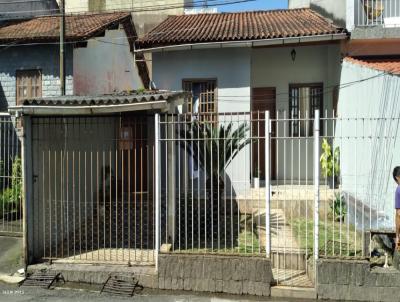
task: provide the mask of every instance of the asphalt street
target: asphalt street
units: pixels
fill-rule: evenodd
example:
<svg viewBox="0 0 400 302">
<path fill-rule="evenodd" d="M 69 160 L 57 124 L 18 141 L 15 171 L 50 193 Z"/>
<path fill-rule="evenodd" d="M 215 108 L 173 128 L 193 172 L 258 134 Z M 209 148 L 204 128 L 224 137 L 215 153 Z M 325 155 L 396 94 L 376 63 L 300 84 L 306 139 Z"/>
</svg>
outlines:
<svg viewBox="0 0 400 302">
<path fill-rule="evenodd" d="M 0 283 L 0 302 L 34 302 L 38 301 L 75 302 L 90 302 L 94 301 L 99 302 L 110 302 L 129 301 L 152 302 L 231 302 L 253 302 L 257 301 L 280 302 L 300 302 L 299 300 L 266 298 L 265 299 L 254 297 L 239 297 L 224 295 L 193 294 L 186 292 L 152 291 L 145 291 L 132 297 L 128 298 L 108 295 L 99 293 L 99 289 L 88 288 L 84 289 L 66 287 L 64 288 L 57 288 L 49 290 L 40 288 L 22 287 L 18 287 L 14 285 L 4 284 Z"/>
</svg>

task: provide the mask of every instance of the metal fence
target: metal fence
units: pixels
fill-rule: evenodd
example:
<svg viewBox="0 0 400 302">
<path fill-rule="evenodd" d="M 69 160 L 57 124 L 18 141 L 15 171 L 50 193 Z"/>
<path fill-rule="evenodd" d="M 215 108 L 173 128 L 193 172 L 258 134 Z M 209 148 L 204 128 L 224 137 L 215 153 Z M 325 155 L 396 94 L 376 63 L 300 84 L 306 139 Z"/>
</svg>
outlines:
<svg viewBox="0 0 400 302">
<path fill-rule="evenodd" d="M 386 27 L 400 27 L 400 0 L 355 0 L 355 26 L 371 26 L 382 25 Z"/>
<path fill-rule="evenodd" d="M 160 207 L 161 211 L 160 244 L 174 252 L 189 253 L 205 253 L 262 255 L 271 257 L 277 281 L 282 282 L 301 271 L 307 274 L 315 259 L 322 256 L 336 256 L 365 257 L 370 255 L 369 245 L 371 230 L 391 228 L 393 224 L 393 194 L 395 186 L 391 176 L 391 171 L 396 161 L 398 119 L 388 118 L 338 118 L 331 112 L 323 112 L 322 118 L 317 110 L 311 118 L 309 113 L 301 114 L 295 119 L 285 112 L 273 113 L 272 119 L 269 112 L 223 113 L 210 118 L 191 114 L 166 115 L 160 116 Z"/>
<path fill-rule="evenodd" d="M 336 117 L 332 112 L 297 113 L 297 118 L 285 112 L 266 112 L 223 113 L 215 115 L 168 114 L 154 117 L 133 115 L 69 118 L 32 118 L 33 207 L 30 218 L 33 222 L 33 250 L 35 259 L 65 259 L 69 261 L 155 263 L 158 250 L 182 253 L 204 253 L 258 255 L 271 258 L 276 282 L 286 284 L 300 275 L 309 277 L 301 280 L 304 286 L 311 286 L 314 259 L 324 256 L 366 257 L 371 255 L 371 232 L 393 228 L 393 197 L 395 185 L 390 174 L 395 164 L 400 165 L 396 151 L 400 146 L 398 140 L 399 118 Z M 13 188 L 12 180 L 3 189 Z"/>
<path fill-rule="evenodd" d="M 7 114 L 0 114 L 0 234 L 5 235 L 22 235 L 22 177 L 21 154 L 20 142 L 11 117 Z"/>
<path fill-rule="evenodd" d="M 153 202 L 154 142 L 149 138 L 155 121 L 145 115 L 125 115 L 121 116 L 48 118 L 32 118 L 32 157 L 34 181 L 33 186 L 33 209 L 32 213 L 34 239 L 31 246 L 35 259 L 49 259 L 57 261 L 76 262 L 147 264 L 154 264 L 154 207 Z"/>
</svg>

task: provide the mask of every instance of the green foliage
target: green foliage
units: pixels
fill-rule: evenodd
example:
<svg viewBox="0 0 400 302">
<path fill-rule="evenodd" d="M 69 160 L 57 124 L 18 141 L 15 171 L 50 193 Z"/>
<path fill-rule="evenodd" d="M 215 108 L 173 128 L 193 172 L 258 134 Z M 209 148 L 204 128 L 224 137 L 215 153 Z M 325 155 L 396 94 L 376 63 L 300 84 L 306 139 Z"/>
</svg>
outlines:
<svg viewBox="0 0 400 302">
<path fill-rule="evenodd" d="M 207 172 L 209 179 L 212 177 L 214 181 L 219 181 L 223 185 L 223 176 L 225 170 L 237 155 L 250 141 L 246 134 L 249 130 L 249 125 L 242 123 L 234 129 L 234 124 L 231 122 L 227 124 L 222 124 L 218 127 L 212 122 L 193 121 L 186 129 L 181 130 L 181 145 L 195 161 L 199 163 L 203 170 Z"/>
<path fill-rule="evenodd" d="M 22 165 L 20 157 L 16 157 L 13 162 L 12 166 L 11 185 L 10 187 L 4 189 L 0 194 L 0 216 L 7 212 L 19 212 L 22 199 Z"/>
<path fill-rule="evenodd" d="M 137 89 L 136 92 L 137 94 L 141 94 L 145 92 L 147 90 L 143 87 L 141 87 Z"/>
<path fill-rule="evenodd" d="M 343 221 L 347 213 L 347 208 L 344 197 L 338 193 L 336 193 L 335 196 L 335 198 L 330 205 L 331 213 L 335 219 L 335 221 L 339 221 L 337 222 Z"/>
<path fill-rule="evenodd" d="M 350 224 L 328 221 L 320 221 L 319 226 L 319 254 L 325 256 L 351 256 L 353 257 L 362 255 L 362 232 L 357 230 L 355 226 Z M 299 218 L 289 222 L 294 233 L 295 238 L 297 238 L 301 249 L 307 249 L 310 255 L 313 253 L 314 239 L 314 221 L 310 219 Z"/>
<path fill-rule="evenodd" d="M 320 158 L 321 168 L 322 175 L 325 177 L 338 177 L 340 173 L 340 151 L 339 147 L 335 147 L 333 154 L 332 153 L 332 148 L 327 139 L 325 138 L 324 137 L 322 144 L 322 148 L 323 152 Z"/>
</svg>

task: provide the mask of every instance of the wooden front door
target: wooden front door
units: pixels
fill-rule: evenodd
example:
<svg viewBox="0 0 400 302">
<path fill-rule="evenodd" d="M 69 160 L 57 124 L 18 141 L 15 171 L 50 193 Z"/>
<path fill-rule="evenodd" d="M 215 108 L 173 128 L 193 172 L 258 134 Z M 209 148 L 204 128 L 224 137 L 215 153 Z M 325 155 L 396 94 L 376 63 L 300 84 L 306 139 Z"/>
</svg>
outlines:
<svg viewBox="0 0 400 302">
<path fill-rule="evenodd" d="M 275 87 L 263 87 L 261 88 L 252 88 L 252 95 L 251 109 L 252 113 L 252 129 L 253 137 L 265 137 L 265 111 L 270 111 L 270 119 L 276 119 L 276 91 Z M 252 142 L 252 165 L 253 175 L 259 175 L 260 179 L 265 179 L 265 139 L 261 138 Z M 271 148 L 270 152 L 271 158 L 271 178 L 276 180 L 276 139 L 272 139 L 270 144 Z M 276 127 L 276 123 L 272 122 L 272 130 L 271 137 L 275 137 Z"/>
</svg>

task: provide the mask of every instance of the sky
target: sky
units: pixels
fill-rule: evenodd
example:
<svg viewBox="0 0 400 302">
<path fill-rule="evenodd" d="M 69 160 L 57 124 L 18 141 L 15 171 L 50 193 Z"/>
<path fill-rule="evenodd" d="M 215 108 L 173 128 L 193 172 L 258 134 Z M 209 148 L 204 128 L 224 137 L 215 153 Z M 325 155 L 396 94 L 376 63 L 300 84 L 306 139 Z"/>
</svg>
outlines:
<svg viewBox="0 0 400 302">
<path fill-rule="evenodd" d="M 278 9 L 287 8 L 288 4 L 288 0 L 256 0 L 254 1 L 240 3 L 229 5 L 219 6 L 218 9 L 219 12 L 225 12 L 252 10 L 263 10 Z"/>
</svg>

